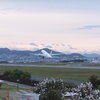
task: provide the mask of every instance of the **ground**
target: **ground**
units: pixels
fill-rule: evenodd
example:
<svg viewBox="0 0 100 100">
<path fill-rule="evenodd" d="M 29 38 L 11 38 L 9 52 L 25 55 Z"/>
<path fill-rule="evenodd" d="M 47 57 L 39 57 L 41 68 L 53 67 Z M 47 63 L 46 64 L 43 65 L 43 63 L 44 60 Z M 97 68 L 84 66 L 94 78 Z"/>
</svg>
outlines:
<svg viewBox="0 0 100 100">
<path fill-rule="evenodd" d="M 17 92 L 17 87 L 15 86 L 10 85 L 6 84 L 2 84 L 1 88 L 0 89 L 0 98 L 5 98 L 8 93 L 9 90 L 9 93 L 13 93 Z M 21 88 L 18 89 L 22 90 L 29 91 L 29 89 Z M 12 97 L 13 97 L 13 96 L 12 95 Z"/>
<path fill-rule="evenodd" d="M 26 71 L 32 74 L 32 76 L 45 77 L 50 77 L 48 78 L 52 77 L 57 78 L 61 78 L 66 80 L 70 80 L 83 81 L 88 81 L 89 77 L 94 74 L 95 75 L 99 77 L 100 77 L 100 70 L 96 69 L 75 69 L 67 68 L 69 69 L 65 68 L 52 68 L 40 67 L 36 67 L 22 66 L 23 67 L 16 66 L 12 67 L 8 66 L 1 66 L 0 64 L 0 73 L 1 75 L 4 71 L 9 70 L 19 69 L 23 71 Z M 6 97 L 4 96 L 8 93 L 6 92 L 9 91 L 12 93 L 12 92 L 16 92 L 17 91 L 17 87 L 16 86 L 12 86 L 5 84 L 4 83 L 0 89 L 0 97 Z M 87 64 L 85 65 L 92 66 L 96 66 L 100 67 L 100 64 Z M 28 90 L 24 89 L 27 91 L 30 91 Z M 53 64 L 48 64 L 51 65 Z M 68 99 L 63 99 L 66 100 Z M 56 63 L 55 65 L 57 65 Z"/>
<path fill-rule="evenodd" d="M 16 66 L 12 67 L 5 66 L 7 67 L 3 66 L 0 66 L 0 73 L 2 73 L 6 70 L 10 70 L 19 69 L 25 71 L 26 71 L 32 74 L 32 76 L 49 77 L 49 78 L 52 77 L 56 78 L 60 78 L 68 80 L 76 80 L 83 81 L 87 81 L 91 75 L 95 75 L 99 77 L 100 77 L 100 70 L 96 69 L 73 69 L 67 68 L 69 69 L 65 68 L 52 68 L 40 67 L 42 68 L 38 67 L 30 67 L 28 66 L 22 67 L 17 66 L 15 67 Z M 94 66 L 95 64 L 86 64 L 89 66 Z M 98 65 L 98 68 L 100 64 L 97 64 L 96 63 L 96 67 Z M 57 67 L 57 64 L 56 65 Z"/>
</svg>

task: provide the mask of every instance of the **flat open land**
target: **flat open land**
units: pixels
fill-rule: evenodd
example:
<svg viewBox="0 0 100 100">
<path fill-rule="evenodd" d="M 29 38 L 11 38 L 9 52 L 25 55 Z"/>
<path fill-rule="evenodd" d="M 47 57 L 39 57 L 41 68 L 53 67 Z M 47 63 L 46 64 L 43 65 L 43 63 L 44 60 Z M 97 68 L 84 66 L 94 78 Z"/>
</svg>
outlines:
<svg viewBox="0 0 100 100">
<path fill-rule="evenodd" d="M 7 92 L 12 93 L 18 92 L 17 91 L 17 87 L 12 85 L 5 84 L 3 83 L 0 89 L 0 98 L 2 98 L 7 97 L 5 96 L 9 93 Z M 19 90 L 22 90 L 29 91 L 29 89 L 23 88 L 19 88 Z"/>
<path fill-rule="evenodd" d="M 71 68 L 61 68 L 53 67 L 55 68 L 51 67 L 44 67 L 43 68 L 43 64 L 41 65 L 42 67 L 39 67 L 35 66 L 37 67 L 33 66 L 35 67 L 29 66 L 4 66 L 0 65 L 0 73 L 1 75 L 4 71 L 9 70 L 19 69 L 23 71 L 25 71 L 31 73 L 32 76 L 35 77 L 42 78 L 40 77 L 44 77 L 53 78 L 51 77 L 56 78 L 61 78 L 65 80 L 69 80 L 82 81 L 88 81 L 88 80 L 91 75 L 95 75 L 99 77 L 100 77 L 100 69 L 81 69 L 75 68 L 77 69 Z M 10 93 L 12 93 L 16 92 L 16 88 L 17 90 L 16 86 L 12 86 L 5 84 L 3 84 L 2 88 L 0 90 L 0 99 L 1 97 L 3 98 L 7 95 L 7 91 L 10 90 Z M 91 67 L 92 67 L 92 65 L 88 65 Z M 26 89 L 25 89 L 26 91 L 30 91 Z M 40 66 L 40 64 L 38 65 Z M 57 64 L 56 66 L 58 66 Z M 24 88 L 22 89 L 24 90 Z"/>
<path fill-rule="evenodd" d="M 83 81 L 87 81 L 91 75 L 98 75 L 96 76 L 100 77 L 100 69 L 80 69 L 76 68 L 78 69 L 68 68 L 56 68 L 50 67 L 52 68 L 48 67 L 43 67 L 43 64 L 42 67 L 37 67 L 33 66 L 35 67 L 27 66 L 13 66 L 15 67 L 9 66 L 4 66 L 0 65 L 0 73 L 2 73 L 6 70 L 11 70 L 18 69 L 29 72 L 33 75 L 32 76 L 43 77 L 47 77 L 51 78 L 49 77 L 57 78 L 61 78 L 67 80 L 76 80 Z"/>
</svg>

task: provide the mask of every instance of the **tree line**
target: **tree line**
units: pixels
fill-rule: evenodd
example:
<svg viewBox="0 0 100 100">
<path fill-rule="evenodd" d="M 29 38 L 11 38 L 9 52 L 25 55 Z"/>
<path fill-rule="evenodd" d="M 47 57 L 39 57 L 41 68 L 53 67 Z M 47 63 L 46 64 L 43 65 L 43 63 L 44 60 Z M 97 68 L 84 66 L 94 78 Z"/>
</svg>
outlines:
<svg viewBox="0 0 100 100">
<path fill-rule="evenodd" d="M 31 79 L 31 74 L 29 72 L 25 72 L 18 69 L 14 69 L 16 70 L 9 70 L 2 72 L 4 73 L 0 75 L 0 79 L 9 81 L 16 82 L 23 84 L 25 84 L 29 85 L 34 86 L 34 84 L 38 83 L 38 81 L 32 80 Z"/>
</svg>

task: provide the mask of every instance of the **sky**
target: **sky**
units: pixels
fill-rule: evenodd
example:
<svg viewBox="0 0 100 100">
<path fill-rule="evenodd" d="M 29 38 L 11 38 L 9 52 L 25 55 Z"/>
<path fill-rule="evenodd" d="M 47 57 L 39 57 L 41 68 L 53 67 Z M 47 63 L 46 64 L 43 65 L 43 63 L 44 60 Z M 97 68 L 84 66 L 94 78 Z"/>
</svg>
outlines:
<svg viewBox="0 0 100 100">
<path fill-rule="evenodd" d="M 43 48 L 47 48 L 59 51 L 68 52 L 82 52 L 80 53 L 89 52 L 100 53 L 100 0 L 0 0 L 0 48 L 6 48 L 22 50 L 35 50 Z"/>
</svg>

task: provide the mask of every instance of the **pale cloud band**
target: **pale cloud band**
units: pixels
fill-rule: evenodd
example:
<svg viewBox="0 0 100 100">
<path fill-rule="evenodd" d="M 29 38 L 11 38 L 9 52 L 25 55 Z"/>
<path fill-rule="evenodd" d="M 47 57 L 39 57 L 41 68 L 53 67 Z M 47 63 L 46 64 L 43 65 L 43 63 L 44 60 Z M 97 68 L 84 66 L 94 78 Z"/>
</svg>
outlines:
<svg viewBox="0 0 100 100">
<path fill-rule="evenodd" d="M 91 30 L 92 29 L 96 29 L 100 28 L 100 25 L 86 25 L 88 26 L 84 26 L 78 29 L 86 29 Z"/>
</svg>

